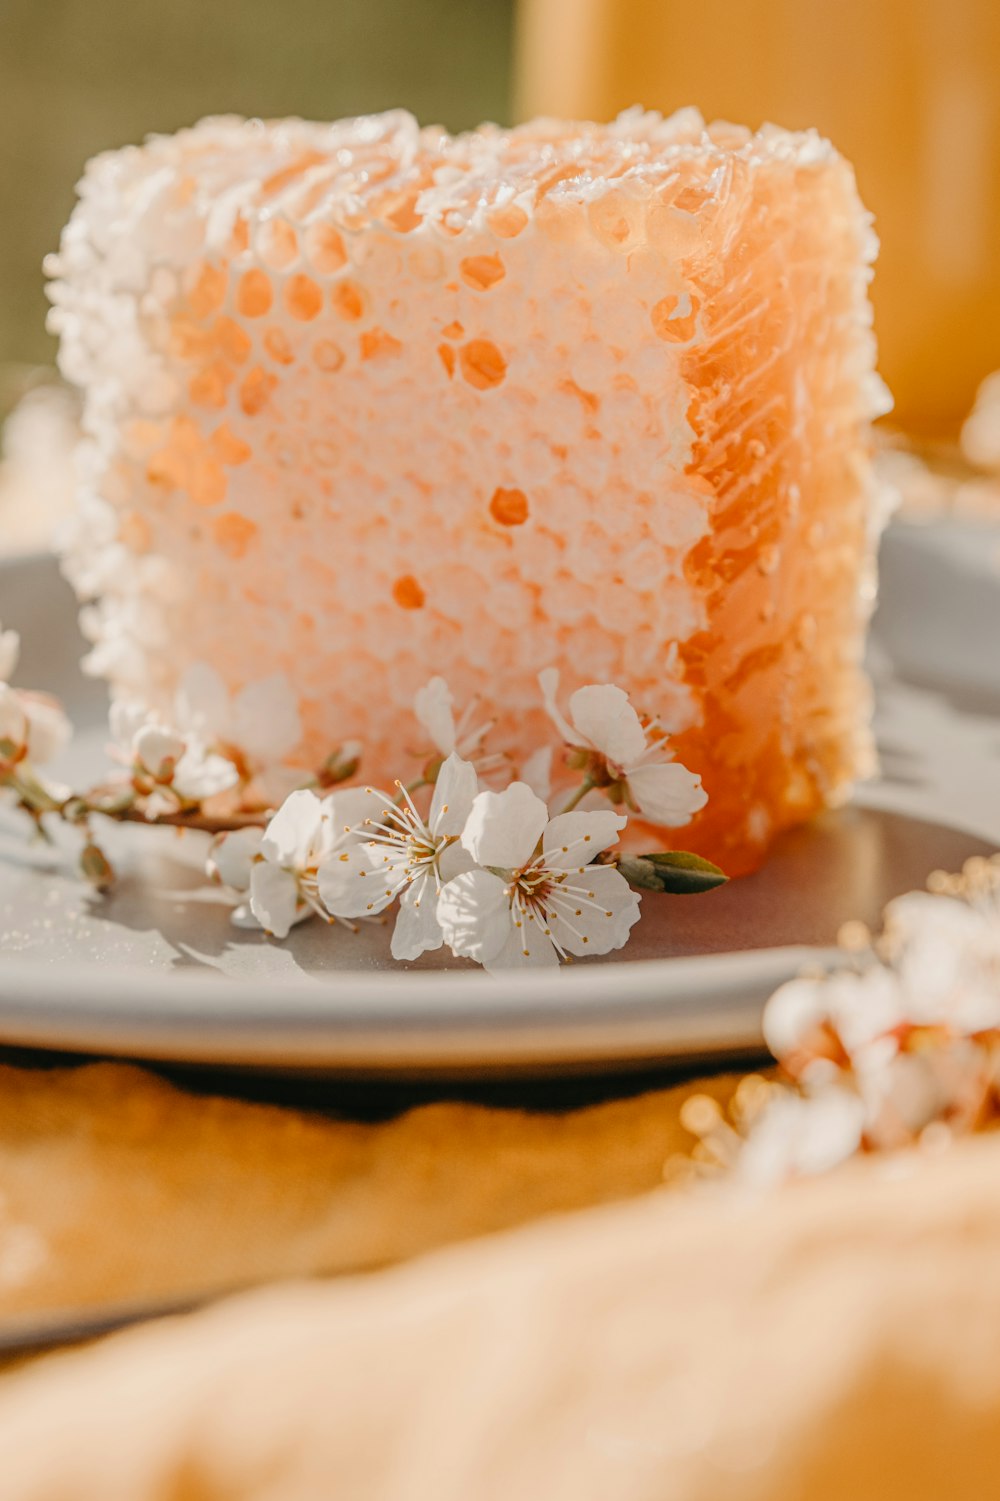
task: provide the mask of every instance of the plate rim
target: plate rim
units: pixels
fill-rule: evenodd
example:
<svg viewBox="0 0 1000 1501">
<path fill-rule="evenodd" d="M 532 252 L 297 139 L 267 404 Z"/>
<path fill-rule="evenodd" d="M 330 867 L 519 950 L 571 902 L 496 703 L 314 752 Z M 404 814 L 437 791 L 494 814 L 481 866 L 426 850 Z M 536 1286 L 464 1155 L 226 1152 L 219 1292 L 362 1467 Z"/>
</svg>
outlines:
<svg viewBox="0 0 1000 1501">
<path fill-rule="evenodd" d="M 806 968 L 836 962 L 838 950 L 800 946 L 696 956 L 629 961 L 495 978 L 474 970 L 341 972 L 335 981 L 308 977 L 236 981 L 223 975 L 153 974 L 139 967 L 123 967 L 81 980 L 79 968 L 11 959 L 0 965 L 0 1037 L 5 1045 L 99 1053 L 153 1060 L 286 1069 L 378 1073 L 603 1064 L 766 1052 L 761 1025 L 763 1005 L 774 990 Z"/>
</svg>

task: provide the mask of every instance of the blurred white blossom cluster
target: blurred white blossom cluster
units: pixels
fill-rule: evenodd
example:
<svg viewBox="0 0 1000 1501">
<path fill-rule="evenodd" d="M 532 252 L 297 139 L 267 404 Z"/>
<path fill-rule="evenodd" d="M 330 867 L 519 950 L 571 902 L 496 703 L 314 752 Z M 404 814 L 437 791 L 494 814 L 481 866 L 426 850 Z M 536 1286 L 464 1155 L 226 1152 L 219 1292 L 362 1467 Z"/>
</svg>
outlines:
<svg viewBox="0 0 1000 1501">
<path fill-rule="evenodd" d="M 771 1183 L 824 1171 L 859 1152 L 881 1152 L 918 1144 L 929 1146 L 1000 1120 L 1000 857 L 971 859 L 959 875 L 935 873 L 926 892 L 914 892 L 889 903 L 878 938 L 856 923 L 843 932 L 844 965 L 830 973 L 791 981 L 774 994 L 764 1012 L 764 1037 L 781 1066 L 783 1081 L 774 1083 L 756 1077 L 743 1083 L 728 1115 L 704 1096 L 690 1102 L 686 1122 L 701 1139 L 701 1158 L 729 1167 L 747 1181 Z"/>
<path fill-rule="evenodd" d="M 891 439 L 878 453 L 878 469 L 883 480 L 898 494 L 904 518 L 913 521 L 931 520 L 948 513 L 985 520 L 1000 519 L 1000 370 L 983 380 L 972 410 L 962 426 L 958 453 L 948 449 L 916 451 Z"/>
</svg>

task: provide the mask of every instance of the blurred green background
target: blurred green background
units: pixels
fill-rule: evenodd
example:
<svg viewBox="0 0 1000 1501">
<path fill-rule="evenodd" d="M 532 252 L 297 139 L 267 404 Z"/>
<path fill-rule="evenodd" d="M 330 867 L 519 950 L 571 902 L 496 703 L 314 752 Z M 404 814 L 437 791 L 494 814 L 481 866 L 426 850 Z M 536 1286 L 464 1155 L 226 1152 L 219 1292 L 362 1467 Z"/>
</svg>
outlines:
<svg viewBox="0 0 1000 1501">
<path fill-rule="evenodd" d="M 330 118 L 403 106 L 423 121 L 458 129 L 509 116 L 513 0 L 162 0 L 0 0 L 0 362 L 46 362 L 54 359 L 54 343 L 46 333 L 41 258 L 57 246 L 60 229 L 71 211 L 74 185 L 87 158 L 103 149 L 141 140 L 150 131 L 170 131 L 210 113 Z"/>
</svg>

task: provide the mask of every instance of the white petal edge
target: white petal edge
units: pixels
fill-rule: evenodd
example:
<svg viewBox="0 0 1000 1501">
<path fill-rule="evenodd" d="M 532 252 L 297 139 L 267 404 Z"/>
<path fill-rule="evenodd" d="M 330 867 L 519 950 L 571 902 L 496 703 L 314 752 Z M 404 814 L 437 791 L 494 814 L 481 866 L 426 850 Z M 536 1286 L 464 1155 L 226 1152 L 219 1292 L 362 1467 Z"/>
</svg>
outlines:
<svg viewBox="0 0 1000 1501">
<path fill-rule="evenodd" d="M 549 925 L 553 936 L 568 953 L 581 957 L 612 952 L 621 948 L 628 942 L 632 928 L 640 917 L 640 897 L 614 868 L 587 867 L 582 875 L 565 883 L 550 911 Z"/>
<path fill-rule="evenodd" d="M 538 680 L 542 693 L 544 709 L 559 732 L 565 743 L 579 747 L 587 744 L 562 715 L 558 707 L 557 700 L 560 678 L 559 670 L 553 666 L 539 671 Z"/>
<path fill-rule="evenodd" d="M 414 711 L 419 723 L 427 733 L 434 747 L 443 755 L 450 755 L 456 749 L 456 739 L 453 696 L 444 678 L 436 676 L 416 692 L 414 700 Z"/>
<path fill-rule="evenodd" d="M 320 899 L 331 916 L 347 918 L 376 915 L 384 910 L 406 886 L 408 878 L 405 856 L 386 859 L 387 852 L 384 846 L 364 841 L 358 841 L 324 859 L 318 868 L 317 881 Z"/>
<path fill-rule="evenodd" d="M 322 802 L 311 790 L 301 790 L 291 794 L 265 828 L 261 849 L 266 859 L 284 867 L 305 869 L 314 848 L 321 840 L 323 822 L 329 815 Z"/>
<path fill-rule="evenodd" d="M 628 784 L 638 811 L 644 820 L 662 826 L 675 828 L 685 826 L 708 802 L 708 796 L 702 787 L 700 777 L 678 762 L 649 763 L 629 771 Z"/>
<path fill-rule="evenodd" d="M 244 892 L 249 889 L 254 858 L 259 852 L 264 831 L 254 826 L 219 835 L 213 843 L 208 860 L 209 870 L 225 885 L 235 891 Z"/>
<path fill-rule="evenodd" d="M 251 870 L 250 908 L 262 927 L 275 938 L 280 939 L 286 937 L 295 921 L 298 909 L 298 890 L 295 876 L 268 861 L 255 863 Z"/>
<path fill-rule="evenodd" d="M 518 869 L 530 859 L 548 821 L 548 811 L 545 803 L 524 783 L 514 781 L 502 792 L 483 791 L 475 797 L 462 837 L 462 844 L 480 865 L 508 869 Z"/>
<path fill-rule="evenodd" d="M 20 651 L 20 636 L 14 629 L 0 630 L 0 681 L 9 681 L 17 667 Z"/>
<path fill-rule="evenodd" d="M 617 843 L 620 832 L 627 826 L 628 818 L 607 809 L 593 811 L 574 811 L 558 815 L 549 822 L 543 837 L 543 852 L 546 865 L 556 869 L 572 869 L 586 865 L 599 853 Z"/>
<path fill-rule="evenodd" d="M 619 767 L 627 766 L 640 758 L 646 749 L 646 736 L 636 711 L 623 690 L 613 685 L 587 685 L 574 692 L 569 701 L 570 717 L 581 737 Z"/>
<path fill-rule="evenodd" d="M 477 869 L 458 876 L 444 885 L 438 897 L 437 916 L 445 941 L 456 956 L 469 958 L 487 965 L 503 947 L 513 932 L 509 901 L 503 881 L 488 871 Z"/>
<path fill-rule="evenodd" d="M 433 880 L 425 875 L 407 887 L 402 895 L 390 946 L 393 959 L 412 962 L 423 953 L 440 949 L 444 940 L 437 914 L 437 894 Z"/>
<path fill-rule="evenodd" d="M 465 827 L 478 791 L 478 779 L 474 766 L 453 753 L 448 756 L 441 767 L 435 787 L 429 817 L 429 827 L 436 838 L 459 836 Z"/>
</svg>

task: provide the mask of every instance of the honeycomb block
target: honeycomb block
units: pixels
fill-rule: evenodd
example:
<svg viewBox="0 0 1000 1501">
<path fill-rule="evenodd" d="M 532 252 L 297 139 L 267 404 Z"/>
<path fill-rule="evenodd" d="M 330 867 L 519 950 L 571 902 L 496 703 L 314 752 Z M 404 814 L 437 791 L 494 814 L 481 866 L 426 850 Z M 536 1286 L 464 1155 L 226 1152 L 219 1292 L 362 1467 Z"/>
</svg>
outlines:
<svg viewBox="0 0 1000 1501">
<path fill-rule="evenodd" d="M 50 272 L 63 373 L 84 390 L 89 471 L 67 569 L 85 599 L 91 670 L 108 678 L 114 694 L 169 711 L 180 673 L 207 659 L 234 689 L 281 670 L 297 690 L 306 735 L 293 760 L 313 765 L 346 736 L 365 741 L 367 778 L 394 776 L 413 730 L 412 693 L 434 673 L 446 676 L 459 702 L 482 693 L 500 716 L 496 741 L 523 757 L 551 734 L 539 707 L 538 669 L 559 665 L 565 692 L 585 682 L 615 681 L 676 734 L 678 756 L 702 774 L 711 802 L 683 838 L 734 872 L 755 866 L 778 831 L 841 799 L 871 763 L 862 643 L 874 595 L 873 550 L 885 508 L 872 476 L 870 422 L 888 403 L 876 375 L 867 288 L 876 243 L 847 164 L 816 134 L 708 125 L 691 109 L 667 119 L 633 110 L 606 126 L 542 122 L 451 137 L 400 112 L 328 125 L 219 119 L 93 160 Z"/>
</svg>

